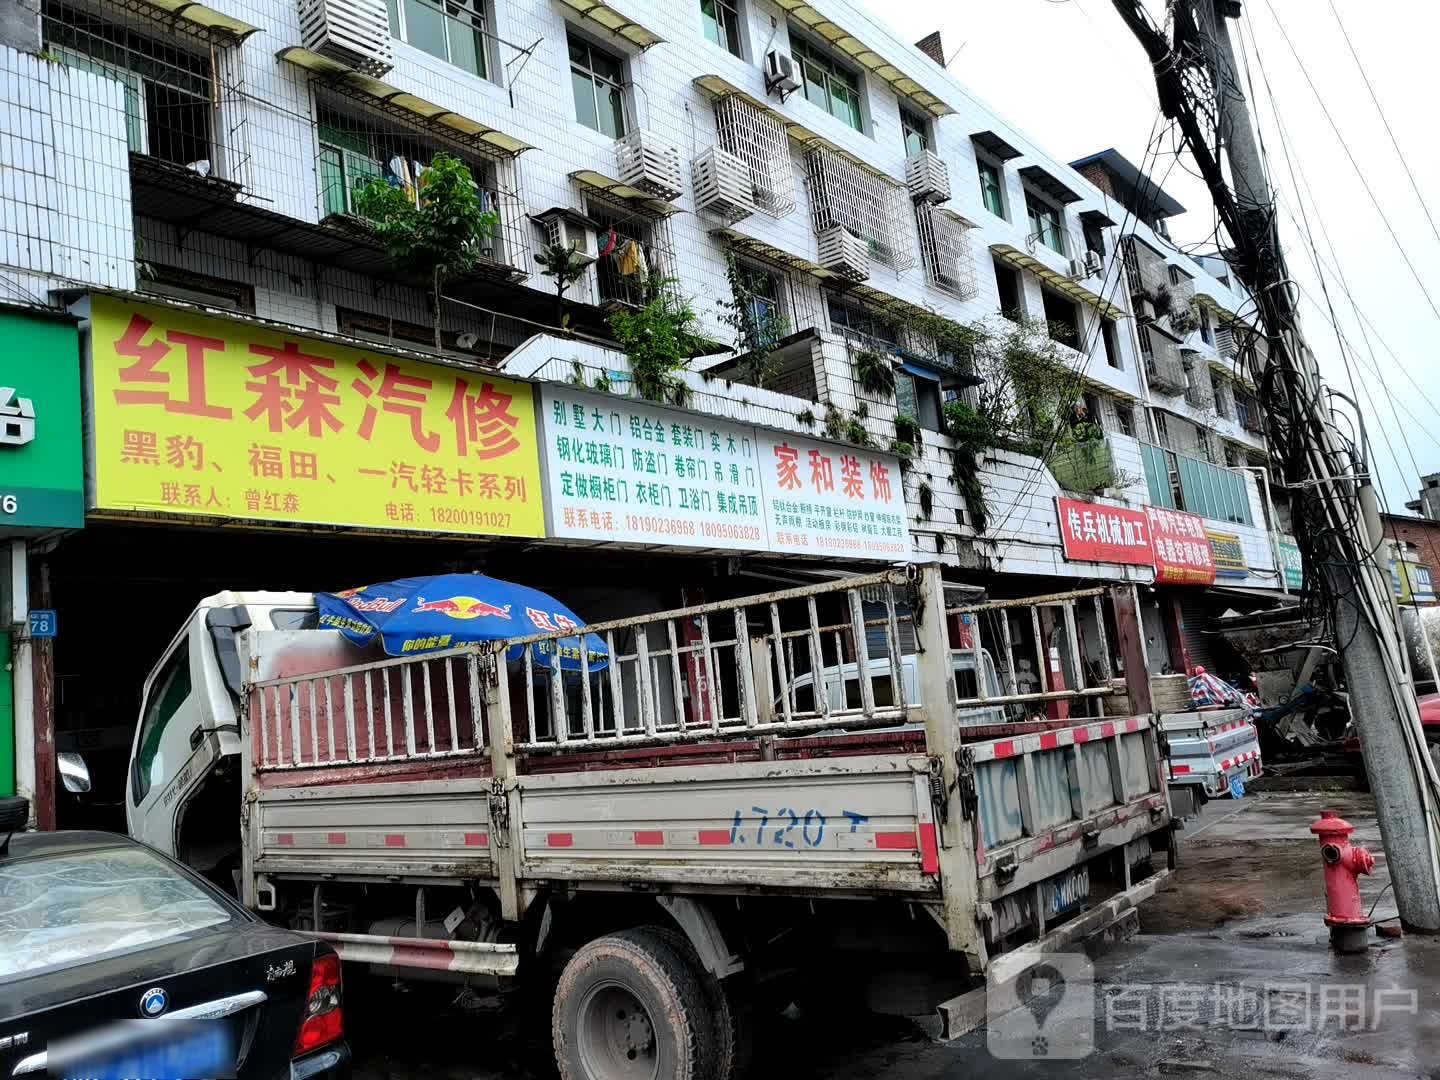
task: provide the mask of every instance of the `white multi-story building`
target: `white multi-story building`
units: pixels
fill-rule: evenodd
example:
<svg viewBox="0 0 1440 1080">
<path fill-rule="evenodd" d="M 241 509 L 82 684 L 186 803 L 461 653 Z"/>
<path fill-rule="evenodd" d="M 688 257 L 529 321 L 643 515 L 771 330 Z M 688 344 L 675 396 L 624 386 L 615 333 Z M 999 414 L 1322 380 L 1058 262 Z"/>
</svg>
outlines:
<svg viewBox="0 0 1440 1080">
<path fill-rule="evenodd" d="M 929 56 L 847 0 L 215 0 L 43 0 L 38 15 L 19 0 L 1 0 L 0 101 L 6 120 L 0 139 L 0 278 L 8 295 L 86 313 L 86 295 L 162 303 L 240 325 L 407 358 L 435 350 L 430 282 L 394 262 L 355 211 L 354 191 L 376 176 L 407 180 L 442 150 L 463 159 L 498 222 L 475 270 L 444 283 L 437 307 L 446 363 L 555 383 L 624 369 L 623 355 L 605 345 L 605 313 L 641 302 L 646 270 L 674 278 L 716 343 L 733 342 L 731 263 L 751 273 L 747 302 L 784 319 L 775 380 L 764 388 L 743 385 L 731 356 L 699 359 L 689 409 L 813 443 L 858 432 L 882 454 L 896 441 L 896 415 L 914 416 L 922 432 L 903 481 L 908 553 L 982 573 L 996 590 L 1033 586 L 1023 576 L 1155 583 L 1154 565 L 1067 554 L 1059 497 L 1121 509 L 1158 505 L 1204 517 L 1233 586 L 1275 590 L 1281 584 L 1260 468 L 1265 460 L 1256 390 L 1235 372 L 1250 307 L 1220 258 L 1189 258 L 1166 239 L 1163 220 L 1181 209 L 1113 150 L 1070 166 L 1049 156 Z M 963 325 L 1006 314 L 1047 322 L 1105 439 L 1079 469 L 992 447 L 977 461 L 986 519 L 957 487 L 943 406 L 967 390 L 966 357 L 941 353 L 923 321 L 936 315 Z M 533 256 L 556 238 L 596 256 L 561 302 Z M 97 520 L 213 520 L 190 504 L 92 515 Z M 856 359 L 878 351 L 893 370 L 895 387 L 865 390 Z M 646 547 L 680 553 L 686 548 L 653 536 Z M 1152 641 L 1152 667 L 1168 655 Z"/>
</svg>

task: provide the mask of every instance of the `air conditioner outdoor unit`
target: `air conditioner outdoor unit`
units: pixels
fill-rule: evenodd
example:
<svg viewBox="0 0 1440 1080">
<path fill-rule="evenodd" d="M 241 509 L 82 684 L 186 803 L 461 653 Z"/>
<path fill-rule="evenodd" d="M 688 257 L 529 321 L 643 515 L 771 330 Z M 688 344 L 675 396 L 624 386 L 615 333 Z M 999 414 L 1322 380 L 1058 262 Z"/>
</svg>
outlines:
<svg viewBox="0 0 1440 1080">
<path fill-rule="evenodd" d="M 393 67 L 389 18 L 385 0 L 300 0 L 299 9 L 302 45 L 309 50 L 361 73 L 379 78 Z"/>
<path fill-rule="evenodd" d="M 1073 258 L 1068 260 L 1069 276 L 1075 280 L 1080 280 L 1088 276 L 1087 265 L 1085 261 Z"/>
<path fill-rule="evenodd" d="M 842 226 L 833 226 L 818 235 L 818 260 L 820 265 L 852 281 L 859 282 L 867 280 L 870 275 L 869 249 L 866 243 Z"/>
<path fill-rule="evenodd" d="M 753 184 L 748 166 L 741 158 L 717 147 L 712 147 L 695 159 L 692 166 L 696 210 L 712 213 L 729 222 L 737 221 L 754 213 L 757 209 Z"/>
<path fill-rule="evenodd" d="M 778 90 L 784 95 L 799 89 L 800 85 L 793 58 L 789 53 L 779 49 L 772 49 L 765 54 L 764 68 L 767 91 L 772 92 Z"/>
<path fill-rule="evenodd" d="M 949 200 L 951 196 L 948 169 L 944 161 L 927 149 L 907 158 L 905 168 L 907 188 L 913 200 L 941 203 Z"/>
<path fill-rule="evenodd" d="M 617 161 L 621 181 L 667 201 L 677 198 L 683 189 L 683 181 L 679 152 L 673 145 L 667 144 L 651 133 L 636 129 L 616 142 Z"/>
<path fill-rule="evenodd" d="M 1098 252 L 1091 250 L 1087 250 L 1084 257 L 1085 267 L 1088 275 L 1101 275 L 1104 271 L 1104 260 L 1102 255 Z"/>
<path fill-rule="evenodd" d="M 595 231 L 579 222 L 561 215 L 548 217 L 544 222 L 547 240 L 550 244 L 568 247 L 586 262 L 594 262 L 597 256 Z"/>
</svg>

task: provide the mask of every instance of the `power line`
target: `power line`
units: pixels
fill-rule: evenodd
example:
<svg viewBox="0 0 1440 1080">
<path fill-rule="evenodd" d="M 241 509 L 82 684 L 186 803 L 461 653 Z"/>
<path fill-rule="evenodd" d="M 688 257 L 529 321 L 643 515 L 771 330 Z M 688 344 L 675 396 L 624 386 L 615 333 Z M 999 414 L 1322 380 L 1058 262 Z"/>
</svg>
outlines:
<svg viewBox="0 0 1440 1080">
<path fill-rule="evenodd" d="M 1275 11 L 1271 0 L 1264 1 L 1290 51 L 1352 167 L 1375 208 L 1432 311 L 1440 320 L 1440 311 L 1384 210 L 1338 126 L 1317 87 L 1300 57 L 1297 50 Z"/>
<path fill-rule="evenodd" d="M 1440 243 L 1440 231 L 1428 208 L 1428 204 L 1408 163 L 1365 69 L 1356 52 L 1353 40 L 1345 26 L 1337 8 L 1333 0 L 1328 0 L 1329 6 L 1345 40 L 1347 47 L 1403 168 L 1435 237 Z"/>
</svg>

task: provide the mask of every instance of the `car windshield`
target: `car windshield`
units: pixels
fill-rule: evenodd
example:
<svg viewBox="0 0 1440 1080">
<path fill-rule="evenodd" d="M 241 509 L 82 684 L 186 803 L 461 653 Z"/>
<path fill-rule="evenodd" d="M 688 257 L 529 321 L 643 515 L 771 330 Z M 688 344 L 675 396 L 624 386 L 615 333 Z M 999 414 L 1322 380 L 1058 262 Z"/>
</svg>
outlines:
<svg viewBox="0 0 1440 1080">
<path fill-rule="evenodd" d="M 0 981 L 131 951 L 233 919 L 231 912 L 158 857 L 145 849 L 119 847 L 20 860 L 0 866 Z"/>
</svg>

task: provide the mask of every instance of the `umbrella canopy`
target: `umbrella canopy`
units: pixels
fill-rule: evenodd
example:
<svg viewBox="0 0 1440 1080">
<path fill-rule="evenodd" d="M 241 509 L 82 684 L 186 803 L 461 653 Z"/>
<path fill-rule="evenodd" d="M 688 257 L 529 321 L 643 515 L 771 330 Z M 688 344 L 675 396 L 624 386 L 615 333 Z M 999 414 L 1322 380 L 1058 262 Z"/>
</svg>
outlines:
<svg viewBox="0 0 1440 1080">
<path fill-rule="evenodd" d="M 387 655 L 408 656 L 448 650 L 464 644 L 501 640 L 577 629 L 585 623 L 567 607 L 540 591 L 476 573 L 407 578 L 330 593 L 316 593 L 320 628 L 335 629 L 359 646 L 371 643 L 378 634 Z M 562 670 L 581 670 L 579 635 L 532 643 L 535 659 L 546 669 L 557 646 Z M 596 634 L 588 634 L 585 643 L 590 671 L 601 669 L 609 662 L 605 643 Z M 522 644 L 508 649 L 506 660 L 517 660 L 524 654 Z"/>
</svg>

